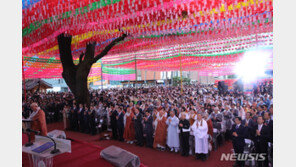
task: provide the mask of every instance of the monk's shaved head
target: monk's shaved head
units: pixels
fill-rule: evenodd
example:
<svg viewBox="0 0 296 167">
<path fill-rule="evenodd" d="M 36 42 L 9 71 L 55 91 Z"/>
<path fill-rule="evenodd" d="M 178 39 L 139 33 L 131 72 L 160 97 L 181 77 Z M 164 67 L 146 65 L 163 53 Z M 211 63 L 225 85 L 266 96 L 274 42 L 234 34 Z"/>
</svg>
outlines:
<svg viewBox="0 0 296 167">
<path fill-rule="evenodd" d="M 33 102 L 30 106 L 33 111 L 37 111 L 38 109 L 38 104 L 35 102 Z"/>
<path fill-rule="evenodd" d="M 38 107 L 38 104 L 35 102 L 34 102 L 29 106 L 34 107 Z"/>
</svg>

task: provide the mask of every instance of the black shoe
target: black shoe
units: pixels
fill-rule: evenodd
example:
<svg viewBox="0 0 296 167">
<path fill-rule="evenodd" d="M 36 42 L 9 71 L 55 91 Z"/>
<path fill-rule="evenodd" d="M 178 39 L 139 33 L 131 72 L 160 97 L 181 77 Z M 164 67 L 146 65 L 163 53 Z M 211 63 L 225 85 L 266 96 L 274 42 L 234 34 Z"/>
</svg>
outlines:
<svg viewBox="0 0 296 167">
<path fill-rule="evenodd" d="M 187 153 L 183 156 L 188 157 L 190 155 Z"/>
<path fill-rule="evenodd" d="M 198 154 L 196 154 L 196 158 L 197 160 L 200 159 L 200 155 Z"/>
</svg>

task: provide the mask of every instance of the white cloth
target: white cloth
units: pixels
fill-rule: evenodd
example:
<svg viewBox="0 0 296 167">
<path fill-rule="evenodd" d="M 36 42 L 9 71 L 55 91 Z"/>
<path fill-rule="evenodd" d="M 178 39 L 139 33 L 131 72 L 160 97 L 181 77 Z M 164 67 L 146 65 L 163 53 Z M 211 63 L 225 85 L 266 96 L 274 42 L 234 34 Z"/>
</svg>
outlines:
<svg viewBox="0 0 296 167">
<path fill-rule="evenodd" d="M 201 121 L 196 120 L 192 126 L 191 126 L 193 133 L 195 137 L 195 153 L 201 154 L 199 153 L 207 154 L 208 152 L 208 126 L 206 121 L 202 119 Z M 198 123 L 198 127 L 197 128 L 196 123 Z"/>
<path fill-rule="evenodd" d="M 29 117 L 29 119 L 33 119 L 34 116 L 39 112 L 40 108 L 39 106 L 36 111 L 33 111 Z"/>
<path fill-rule="evenodd" d="M 166 116 L 164 113 L 160 118 L 159 113 L 157 113 L 156 118 L 154 122 L 155 129 L 154 127 L 155 130 L 157 127 L 158 121 L 160 121 L 164 118 L 162 117 L 166 117 Z"/>
<path fill-rule="evenodd" d="M 124 128 L 126 125 L 126 118 L 130 116 L 132 114 L 130 112 L 126 112 L 124 115 Z"/>
<path fill-rule="evenodd" d="M 184 112 L 184 111 L 180 113 L 179 116 L 179 120 L 181 117 L 182 113 L 185 113 L 185 119 L 188 120 L 190 119 L 190 114 L 188 112 Z"/>
<path fill-rule="evenodd" d="M 258 129 L 260 133 L 261 131 L 263 124 L 259 125 L 258 124 Z"/>
<path fill-rule="evenodd" d="M 172 117 L 170 115 L 166 121 L 167 126 L 168 124 L 167 132 L 168 130 L 167 137 L 167 145 L 171 148 L 173 147 L 178 148 L 180 145 L 178 132 L 178 128 L 179 120 L 176 116 Z M 171 122 L 168 121 L 171 120 Z"/>
</svg>

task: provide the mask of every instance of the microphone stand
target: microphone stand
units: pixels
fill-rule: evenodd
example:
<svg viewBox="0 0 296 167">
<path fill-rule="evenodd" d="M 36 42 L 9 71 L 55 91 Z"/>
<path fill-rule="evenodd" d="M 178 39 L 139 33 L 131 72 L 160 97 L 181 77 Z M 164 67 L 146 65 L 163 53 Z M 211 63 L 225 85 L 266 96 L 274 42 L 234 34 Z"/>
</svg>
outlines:
<svg viewBox="0 0 296 167">
<path fill-rule="evenodd" d="M 61 152 L 60 151 L 60 150 L 56 148 L 56 141 L 55 143 L 54 139 L 50 138 L 52 137 L 46 136 L 44 135 L 43 137 L 49 138 L 54 144 L 54 149 L 49 153 L 54 154 Z M 37 131 L 33 131 L 30 129 L 26 131 L 37 133 L 35 134 L 38 134 L 41 132 Z M 32 142 L 31 146 L 33 144 Z M 30 139 L 29 140 L 30 142 Z"/>
<path fill-rule="evenodd" d="M 28 141 L 25 145 L 25 147 L 28 147 L 33 145 L 32 141 L 31 143 L 30 135 L 31 134 L 27 133 L 26 134 L 28 138 Z"/>
<path fill-rule="evenodd" d="M 52 138 L 48 136 L 43 136 L 50 139 L 50 141 L 51 139 L 54 144 L 54 149 L 49 153 L 54 154 L 61 152 L 60 151 L 60 150 L 56 148 L 56 142 L 55 142 L 53 138 L 52 140 Z"/>
</svg>

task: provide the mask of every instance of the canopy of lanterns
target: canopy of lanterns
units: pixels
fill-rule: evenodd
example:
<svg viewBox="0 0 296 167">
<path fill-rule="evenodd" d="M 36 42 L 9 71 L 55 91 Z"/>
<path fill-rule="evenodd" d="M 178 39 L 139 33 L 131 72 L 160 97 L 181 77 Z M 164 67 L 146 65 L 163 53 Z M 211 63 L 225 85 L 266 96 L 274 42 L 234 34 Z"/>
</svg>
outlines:
<svg viewBox="0 0 296 167">
<path fill-rule="evenodd" d="M 258 48 L 270 51 L 270 56 L 272 60 L 273 36 L 273 9 L 272 0 L 78 0 L 23 0 L 22 39 L 23 69 L 26 78 L 61 78 L 62 68 L 59 56 L 59 51 L 56 37 L 61 33 L 72 34 L 72 53 L 75 63 L 78 63 L 79 54 L 85 51 L 86 43 L 92 41 L 97 41 L 96 55 L 113 40 L 124 32 L 130 34 L 126 39 L 112 48 L 107 55 L 93 65 L 89 77 L 99 81 L 103 75 L 104 80 L 135 80 L 135 70 L 166 71 L 175 71 L 180 69 L 184 71 L 197 70 L 203 75 L 225 75 L 233 73 L 233 68 L 245 52 L 251 49 Z M 272 68 L 272 61 L 268 67 Z"/>
</svg>

